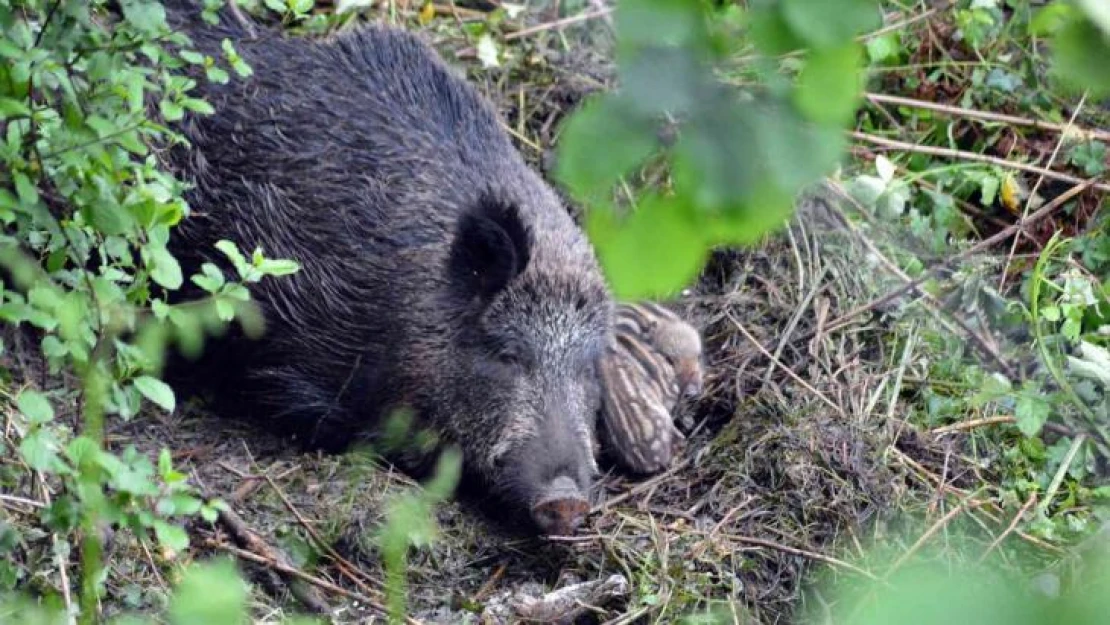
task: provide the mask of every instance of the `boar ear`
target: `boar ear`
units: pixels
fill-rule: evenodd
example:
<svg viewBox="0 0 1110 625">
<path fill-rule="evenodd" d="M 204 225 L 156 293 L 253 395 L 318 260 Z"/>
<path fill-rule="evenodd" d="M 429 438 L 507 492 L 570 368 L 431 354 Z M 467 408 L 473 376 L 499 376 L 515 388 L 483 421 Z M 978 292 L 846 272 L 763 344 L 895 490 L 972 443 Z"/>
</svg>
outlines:
<svg viewBox="0 0 1110 625">
<path fill-rule="evenodd" d="M 488 299 L 505 288 L 511 280 L 524 271 L 530 260 L 532 241 L 531 233 L 522 220 L 517 206 L 503 202 L 485 195 L 460 218 L 450 257 L 450 270 L 454 285 L 465 290 L 468 295 Z"/>
</svg>

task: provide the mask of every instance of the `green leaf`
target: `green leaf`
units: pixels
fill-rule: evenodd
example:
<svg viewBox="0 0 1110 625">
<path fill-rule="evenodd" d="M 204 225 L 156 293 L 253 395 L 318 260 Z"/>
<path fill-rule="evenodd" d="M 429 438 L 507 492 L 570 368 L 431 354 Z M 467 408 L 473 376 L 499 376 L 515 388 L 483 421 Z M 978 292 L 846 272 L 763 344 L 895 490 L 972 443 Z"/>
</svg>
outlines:
<svg viewBox="0 0 1110 625">
<path fill-rule="evenodd" d="M 167 289 L 174 290 L 178 289 L 183 283 L 182 271 L 178 262 L 167 249 L 159 247 L 149 248 L 150 261 L 148 267 L 155 282 Z"/>
<path fill-rule="evenodd" d="M 158 463 L 158 471 L 160 476 L 164 479 L 167 474 L 173 470 L 172 456 L 169 449 L 164 448 L 160 451 Z"/>
<path fill-rule="evenodd" d="M 1054 70 L 1064 83 L 1077 90 L 1087 89 L 1092 97 L 1102 97 L 1110 92 L 1110 64 L 1104 60 L 1110 57 L 1110 37 L 1104 35 L 1092 22 L 1077 17 L 1063 27 L 1053 40 L 1055 56 Z"/>
<path fill-rule="evenodd" d="M 181 120 L 184 115 L 184 108 L 183 106 L 168 99 L 162 99 L 159 104 L 162 114 L 166 121 L 172 122 Z"/>
<path fill-rule="evenodd" d="M 795 33 L 785 19 L 781 10 L 781 4 L 768 0 L 754 1 L 750 11 L 751 37 L 757 49 L 765 55 L 772 56 L 782 55 L 802 48 L 806 45 Z"/>
<path fill-rule="evenodd" d="M 177 494 L 170 497 L 174 515 L 181 516 L 190 516 L 199 512 L 202 506 L 202 501 L 192 496 L 181 494 Z"/>
<path fill-rule="evenodd" d="M 201 267 L 202 273 L 192 276 L 191 280 L 209 293 L 215 293 L 224 285 L 225 279 L 222 273 L 215 264 L 205 262 Z"/>
<path fill-rule="evenodd" d="M 1086 14 L 1093 24 L 1108 38 L 1110 38 L 1110 4 L 1104 0 L 1077 0 L 1080 7 Z"/>
<path fill-rule="evenodd" d="M 1015 410 L 1016 423 L 1020 431 L 1027 437 L 1033 437 L 1037 435 L 1047 421 L 1050 414 L 1050 405 L 1042 398 L 1023 394 L 1018 400 Z"/>
<path fill-rule="evenodd" d="M 178 55 L 189 64 L 199 65 L 204 63 L 205 59 L 204 55 L 192 50 L 182 50 Z"/>
<path fill-rule="evenodd" d="M 879 28 L 882 24 L 882 14 L 877 3 L 873 0 L 782 0 L 781 9 L 784 20 L 797 35 L 814 47 L 839 47 L 863 32 Z"/>
<path fill-rule="evenodd" d="M 1039 36 L 1048 36 L 1057 32 L 1076 16 L 1076 6 L 1063 2 L 1053 2 L 1035 12 L 1027 27 L 1029 34 Z"/>
<path fill-rule="evenodd" d="M 25 102 L 7 97 L 0 97 L 0 120 L 10 119 L 16 117 L 27 117 L 31 115 L 31 110 Z"/>
<path fill-rule="evenodd" d="M 238 575 L 234 563 L 224 558 L 215 561 L 193 565 L 186 571 L 180 584 L 176 587 L 169 609 L 169 620 L 172 625 L 241 625 L 246 619 L 247 588 Z"/>
<path fill-rule="evenodd" d="M 675 47 L 695 51 L 706 49 L 708 36 L 703 11 L 698 3 L 685 0 L 623 0 L 616 6 L 615 23 L 618 34 L 618 56 L 635 49 L 646 47 Z"/>
<path fill-rule="evenodd" d="M 185 109 L 207 115 L 213 114 L 215 111 L 211 104 L 204 100 L 193 98 L 185 98 L 182 103 Z"/>
<path fill-rule="evenodd" d="M 159 543 L 163 546 L 177 552 L 185 550 L 189 544 L 188 534 L 184 529 L 180 527 L 161 520 L 154 521 L 154 530 Z"/>
<path fill-rule="evenodd" d="M 47 430 L 36 429 L 22 439 L 19 446 L 19 451 L 25 463 L 33 470 L 47 472 L 52 472 L 55 468 L 59 461 L 57 453 L 57 441 Z"/>
<path fill-rule="evenodd" d="M 587 229 L 598 251 L 599 261 L 618 299 L 628 300 L 667 296 L 679 290 L 695 277 L 706 255 L 705 242 L 697 229 L 678 206 L 657 196 L 649 196 L 641 199 L 638 209 L 622 223 L 617 223 L 609 212 L 599 210 L 591 211 L 586 218 Z"/>
<path fill-rule="evenodd" d="M 210 81 L 219 84 L 226 84 L 230 78 L 227 72 L 221 68 L 215 66 L 206 67 L 206 75 Z"/>
<path fill-rule="evenodd" d="M 234 303 L 223 298 L 218 298 L 214 303 L 218 318 L 222 321 L 229 322 L 233 320 L 235 316 L 235 308 Z"/>
<path fill-rule="evenodd" d="M 82 467 L 96 460 L 101 452 L 100 448 L 95 441 L 86 436 L 79 436 L 71 441 L 66 447 L 66 456 L 73 465 L 77 467 Z"/>
<path fill-rule="evenodd" d="M 13 172 L 12 176 L 14 181 L 17 194 L 24 208 L 29 209 L 35 207 L 39 201 L 39 195 L 36 187 L 24 173 L 20 172 Z"/>
<path fill-rule="evenodd" d="M 124 18 L 139 30 L 149 35 L 157 35 L 161 29 L 166 26 L 165 16 L 165 10 L 161 2 L 154 2 L 139 0 L 121 1 Z"/>
<path fill-rule="evenodd" d="M 47 398 L 42 393 L 28 389 L 20 393 L 16 401 L 19 410 L 29 422 L 39 424 L 51 421 L 54 417 L 54 410 Z"/>
<path fill-rule="evenodd" d="M 83 207 L 94 227 L 101 233 L 107 236 L 118 236 L 125 235 L 135 223 L 130 213 L 117 204 L 105 202 Z"/>
<path fill-rule="evenodd" d="M 992 205 L 995 201 L 1001 182 L 997 176 L 991 175 L 985 175 L 980 180 L 980 186 L 981 200 L 983 205 L 988 206 Z"/>
<path fill-rule="evenodd" d="M 220 240 L 214 246 L 231 260 L 241 278 L 245 276 L 250 264 L 239 250 L 237 246 L 232 242 L 228 240 Z"/>
<path fill-rule="evenodd" d="M 809 119 L 820 124 L 843 126 L 848 124 L 855 116 L 861 97 L 861 91 L 856 71 L 862 60 L 861 47 L 853 41 L 839 47 L 812 51 L 799 77 L 794 101 L 799 110 Z"/>
<path fill-rule="evenodd" d="M 173 413 L 175 406 L 175 396 L 171 387 L 164 382 L 156 378 L 149 376 L 139 376 L 134 381 L 135 387 L 139 390 L 142 395 L 168 412 Z"/>
<path fill-rule="evenodd" d="M 218 518 L 219 511 L 211 506 L 206 505 L 201 507 L 200 511 L 200 515 L 206 522 L 211 523 L 215 523 Z"/>
<path fill-rule="evenodd" d="M 866 43 L 866 48 L 870 62 L 874 64 L 879 64 L 889 59 L 896 58 L 900 50 L 900 45 L 898 37 L 894 32 L 886 35 L 871 38 Z"/>
<path fill-rule="evenodd" d="M 574 194 L 585 197 L 608 190 L 625 174 L 651 154 L 656 144 L 651 128 L 620 109 L 620 103 L 607 95 L 587 103 L 571 117 L 561 133 L 555 175 L 558 180 L 569 187 Z M 599 151 L 604 151 L 606 158 L 597 158 Z"/>
<path fill-rule="evenodd" d="M 280 276 L 291 275 L 299 271 L 300 266 L 296 261 L 288 260 L 266 259 L 260 263 L 259 268 L 263 273 L 274 276 Z"/>
</svg>

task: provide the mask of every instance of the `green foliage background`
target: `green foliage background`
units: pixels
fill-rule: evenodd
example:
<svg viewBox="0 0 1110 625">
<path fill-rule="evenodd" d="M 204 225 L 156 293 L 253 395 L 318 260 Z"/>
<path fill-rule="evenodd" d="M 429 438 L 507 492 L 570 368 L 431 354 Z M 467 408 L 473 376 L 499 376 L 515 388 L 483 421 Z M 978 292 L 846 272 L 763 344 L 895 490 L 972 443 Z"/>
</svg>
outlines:
<svg viewBox="0 0 1110 625">
<path fill-rule="evenodd" d="M 5 396 L 17 411 L 22 443 L 12 452 L 37 474 L 59 478 L 65 489 L 41 515 L 50 531 L 81 542 L 79 621 L 95 622 L 104 579 L 98 528 L 116 523 L 175 552 L 189 547 L 181 519 L 198 515 L 210 523 L 222 509 L 174 470 L 168 449 L 154 462 L 131 450 L 113 454 L 102 446 L 103 419 L 131 419 L 146 402 L 172 413 L 177 398 L 160 377 L 164 351 L 171 345 L 196 354 L 206 337 L 236 322 L 255 334 L 261 327 L 246 285 L 294 273 L 298 263 L 222 242 L 218 247 L 235 264 L 235 276 L 209 265 L 188 277 L 165 247 L 175 225 L 189 214 L 181 182 L 162 168 L 152 148 L 182 140 L 171 128 L 187 112 L 211 114 L 211 105 L 189 95 L 195 84 L 180 72 L 188 65 L 202 66 L 210 81 L 240 80 L 252 74 L 227 41 L 220 60 L 189 51 L 184 36 L 168 31 L 159 1 L 121 1 L 122 20 L 109 26 L 107 1 L 0 0 L 0 218 L 4 223 L 0 260 L 11 277 L 0 297 L 0 319 L 9 324 L 29 324 L 43 333 L 40 347 L 52 373 L 71 371 L 80 383 L 51 393 L 24 389 Z M 560 141 L 557 177 L 587 209 L 587 228 L 618 297 L 630 299 L 674 293 L 698 273 L 713 246 L 753 243 L 790 217 L 796 195 L 837 166 L 861 101 L 860 68 L 882 43 L 862 37 L 883 24 L 874 0 L 753 0 L 746 6 L 687 0 L 623 0 L 616 10 L 620 90 L 593 98 L 571 116 Z M 1110 7 L 1102 0 L 1058 0 L 1039 10 L 1031 27 L 1051 41 L 1060 88 L 1084 89 L 1096 97 L 1110 91 Z M 977 606 L 1008 608 L 1030 623 L 1076 613 L 1064 622 L 1085 623 L 1093 599 L 1110 596 L 1105 584 L 1048 610 L 994 594 L 961 595 L 958 579 L 916 576 L 907 596 L 886 592 L 883 605 L 855 622 L 890 622 L 892 606 L 919 606 L 922 596 L 958 596 L 967 600 L 930 602 L 905 622 L 937 623 Z M 167 615 L 173 623 L 244 623 L 246 591 L 229 562 L 215 562 L 187 570 Z M 429 490 L 398 503 L 381 536 L 391 575 L 393 617 L 402 613 L 405 551 L 433 537 L 429 507 L 450 493 L 459 460 L 453 458 Z M 755 86 L 740 90 L 719 79 L 743 36 L 752 40 L 760 53 Z M 627 194 L 623 176 L 652 159 L 661 159 L 674 171 L 672 187 Z M 52 603 L 14 598 L 0 607 L 4 620 L 53 623 Z M 166 298 L 189 280 L 210 294 L 201 301 L 171 305 Z M 0 580 L 12 580 L 20 573 L 2 557 L 11 542 L 0 539 Z M 311 9 L 307 2 L 265 3 L 294 15 Z M 59 427 L 62 416 L 75 414 L 77 431 Z M 997 622 L 1005 612 L 986 610 L 980 622 Z M 674 141 L 660 141 L 664 126 L 678 128 Z M 789 72 L 775 59 L 796 56 Z M 185 45 L 185 52 L 169 54 L 166 44 Z"/>
</svg>

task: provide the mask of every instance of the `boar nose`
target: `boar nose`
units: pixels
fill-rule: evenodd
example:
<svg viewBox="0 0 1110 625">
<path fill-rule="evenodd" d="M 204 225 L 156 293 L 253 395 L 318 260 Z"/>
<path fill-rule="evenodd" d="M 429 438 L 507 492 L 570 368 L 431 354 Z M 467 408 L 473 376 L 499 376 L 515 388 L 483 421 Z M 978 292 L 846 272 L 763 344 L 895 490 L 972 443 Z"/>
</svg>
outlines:
<svg viewBox="0 0 1110 625">
<path fill-rule="evenodd" d="M 692 371 L 683 372 L 681 382 L 684 395 L 689 398 L 693 398 L 701 394 L 703 387 L 700 372 L 696 370 Z"/>
<path fill-rule="evenodd" d="M 578 498 L 568 498 L 543 502 L 533 508 L 532 515 L 542 532 L 549 535 L 571 535 L 581 526 L 589 509 L 588 502 Z"/>
<path fill-rule="evenodd" d="M 536 524 L 544 534 L 553 535 L 571 535 L 582 525 L 589 510 L 589 502 L 579 494 L 576 486 L 570 478 L 560 477 L 553 481 L 549 490 L 549 496 L 542 499 L 532 508 L 532 516 Z"/>
</svg>

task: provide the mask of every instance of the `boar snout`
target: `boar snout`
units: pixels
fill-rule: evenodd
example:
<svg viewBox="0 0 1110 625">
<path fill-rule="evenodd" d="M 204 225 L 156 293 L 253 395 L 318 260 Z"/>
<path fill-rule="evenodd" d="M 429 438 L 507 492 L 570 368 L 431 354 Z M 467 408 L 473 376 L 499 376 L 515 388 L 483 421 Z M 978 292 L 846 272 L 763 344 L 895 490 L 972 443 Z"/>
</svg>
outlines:
<svg viewBox="0 0 1110 625">
<path fill-rule="evenodd" d="M 563 476 L 557 478 L 551 482 L 547 491 L 532 508 L 531 515 L 534 521 L 541 531 L 548 535 L 571 535 L 582 525 L 590 508 L 589 502 L 571 478 Z"/>
</svg>

